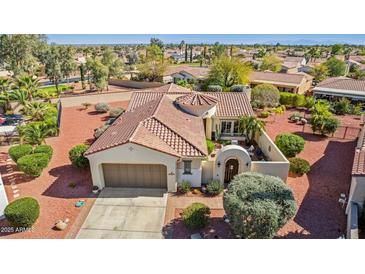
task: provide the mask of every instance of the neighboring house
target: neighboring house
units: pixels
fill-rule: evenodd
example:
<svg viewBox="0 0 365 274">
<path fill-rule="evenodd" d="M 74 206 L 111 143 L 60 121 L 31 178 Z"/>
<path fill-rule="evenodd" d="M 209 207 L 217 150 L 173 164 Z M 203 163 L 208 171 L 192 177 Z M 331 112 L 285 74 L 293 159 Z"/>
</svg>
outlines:
<svg viewBox="0 0 365 274">
<path fill-rule="evenodd" d="M 365 71 L 365 56 L 349 56 L 348 61 L 347 61 L 350 68 L 356 65 L 361 71 Z"/>
<path fill-rule="evenodd" d="M 188 91 L 184 94 L 173 91 L 175 85 L 171 86 L 165 91 L 159 90 L 137 91 L 133 93 L 127 110 L 93 143 L 85 155 L 89 159 L 93 183 L 100 188 L 109 187 L 146 187 L 165 188 L 170 192 L 176 191 L 178 184 L 187 179 L 195 188 L 215 178 L 222 183 L 228 183 L 236 174 L 247 171 L 254 171 L 274 175 L 286 180 L 289 168 L 289 163 L 265 132 L 256 136 L 255 140 L 257 144 L 256 149 L 264 157 L 260 160 L 242 144 L 246 137 L 238 132 L 238 121 L 241 116 L 250 116 L 254 115 L 248 96 L 244 93 L 202 93 Z M 217 139 L 230 139 L 234 144 L 225 146 L 218 148 L 209 156 L 206 144 L 206 138 Z"/>
<path fill-rule="evenodd" d="M 282 72 L 289 73 L 296 73 L 298 72 L 300 67 L 306 65 L 306 59 L 303 57 L 286 57 L 282 65 Z"/>
<path fill-rule="evenodd" d="M 184 80 L 189 82 L 202 80 L 206 78 L 209 70 L 208 67 L 203 67 L 181 66 L 172 66 L 167 69 L 167 71 L 163 77 L 163 82 L 166 83 L 170 83 L 175 82 L 175 83 L 179 80 Z"/>
<path fill-rule="evenodd" d="M 294 93 L 303 94 L 308 91 L 311 87 L 313 78 L 309 75 L 302 73 L 290 74 L 292 73 L 284 73 L 266 72 L 268 71 L 262 72 L 256 71 L 252 72 L 250 77 L 251 87 L 253 87 L 259 84 L 271 84 L 277 87 L 281 91 L 291 92 Z"/>
<path fill-rule="evenodd" d="M 311 71 L 314 67 L 319 65 L 322 64 L 327 61 L 327 58 L 311 58 L 306 64 L 299 67 L 298 70 L 299 72 L 310 73 Z"/>
<path fill-rule="evenodd" d="M 358 219 L 358 215 L 360 211 L 364 210 L 363 205 L 365 198 L 365 126 L 363 126 L 358 139 L 357 145 L 356 145 L 351 177 L 351 183 L 346 211 L 348 215 L 347 234 L 347 238 L 358 238 L 358 228 L 357 223 Z"/>
<path fill-rule="evenodd" d="M 4 211 L 6 207 L 8 204 L 8 200 L 4 185 L 2 179 L 1 174 L 0 176 L 0 220 L 4 218 Z"/>
<path fill-rule="evenodd" d="M 318 98 L 330 99 L 330 100 L 344 97 L 348 98 L 355 102 L 358 101 L 365 101 L 365 80 L 357 80 L 349 78 L 343 77 L 332 77 L 334 78 L 329 78 L 319 83 L 313 90 L 313 95 Z"/>
</svg>

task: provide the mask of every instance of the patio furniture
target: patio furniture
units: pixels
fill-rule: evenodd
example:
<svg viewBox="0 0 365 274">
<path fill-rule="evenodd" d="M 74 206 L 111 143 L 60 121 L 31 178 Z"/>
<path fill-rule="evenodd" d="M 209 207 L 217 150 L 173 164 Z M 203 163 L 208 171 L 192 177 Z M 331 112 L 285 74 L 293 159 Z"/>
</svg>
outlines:
<svg viewBox="0 0 365 274">
<path fill-rule="evenodd" d="M 6 126 L 0 126 L 0 135 L 3 136 L 13 136 L 16 131 L 16 126 L 8 125 Z"/>
</svg>

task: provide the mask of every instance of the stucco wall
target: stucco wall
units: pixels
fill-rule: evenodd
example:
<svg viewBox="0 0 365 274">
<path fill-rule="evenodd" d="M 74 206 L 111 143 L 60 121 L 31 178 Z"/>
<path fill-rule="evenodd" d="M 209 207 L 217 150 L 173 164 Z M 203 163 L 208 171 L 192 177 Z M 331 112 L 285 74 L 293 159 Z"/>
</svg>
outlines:
<svg viewBox="0 0 365 274">
<path fill-rule="evenodd" d="M 349 208 L 349 210 L 347 218 L 347 236 L 346 234 L 347 239 L 358 239 L 359 237 L 358 221 L 359 213 L 360 213 L 359 210 L 358 204 L 354 202 L 350 202 L 349 204 L 348 202 Z"/>
<path fill-rule="evenodd" d="M 267 134 L 266 132 L 262 132 L 261 134 L 257 134 L 255 138 L 255 139 L 258 144 L 260 148 L 264 153 L 265 155 L 269 157 L 271 161 L 281 161 L 289 163 L 285 156 L 280 151 L 275 144 Z"/>
<path fill-rule="evenodd" d="M 193 187 L 199 187 L 201 186 L 202 174 L 201 159 L 184 159 L 177 162 L 177 182 L 180 183 L 184 180 L 186 180 L 190 182 Z M 191 174 L 184 174 L 184 165 L 183 160 L 187 160 L 191 160 Z"/>
<path fill-rule="evenodd" d="M 274 162 L 256 161 L 252 161 L 251 166 L 251 171 L 279 177 L 280 178 L 285 182 L 286 182 L 289 170 L 289 164 L 285 162 Z"/>
<path fill-rule="evenodd" d="M 93 185 L 97 185 L 101 189 L 105 187 L 102 165 L 104 163 L 138 164 L 161 164 L 167 166 L 167 188 L 170 193 L 176 191 L 176 162 L 178 158 L 173 156 L 156 151 L 139 145 L 129 143 L 96 153 L 87 156 L 90 162 L 90 168 L 92 176 Z"/>
<path fill-rule="evenodd" d="M 213 175 L 214 161 L 202 161 L 202 183 L 206 184 L 213 179 Z"/>
<path fill-rule="evenodd" d="M 353 176 L 351 181 L 351 185 L 349 195 L 349 202 L 355 202 L 359 204 L 362 208 L 363 203 L 365 199 L 365 177 L 363 176 Z"/>
</svg>

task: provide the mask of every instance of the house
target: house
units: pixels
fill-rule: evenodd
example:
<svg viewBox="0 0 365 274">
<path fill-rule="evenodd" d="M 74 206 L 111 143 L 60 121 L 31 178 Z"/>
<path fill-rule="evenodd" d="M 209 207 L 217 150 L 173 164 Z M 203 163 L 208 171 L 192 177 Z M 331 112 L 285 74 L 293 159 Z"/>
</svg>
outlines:
<svg viewBox="0 0 365 274">
<path fill-rule="evenodd" d="M 354 102 L 359 101 L 365 101 L 365 80 L 357 80 L 349 78 L 343 77 L 332 77 L 334 78 L 329 78 L 319 83 L 313 90 L 313 95 L 318 98 L 333 99 L 345 97 L 348 98 Z"/>
<path fill-rule="evenodd" d="M 247 138 L 238 131 L 238 123 L 240 116 L 254 116 L 248 96 L 244 93 L 202 93 L 189 91 L 185 93 L 172 92 L 155 90 L 137 91 L 133 93 L 127 110 L 93 143 L 85 154 L 90 162 L 93 184 L 100 188 L 109 187 L 140 187 L 165 188 L 170 192 L 176 191 L 178 184 L 187 179 L 195 188 L 215 178 L 222 183 L 228 183 L 236 174 L 247 171 L 254 171 L 274 175 L 286 180 L 289 168 L 289 163 L 265 132 L 255 135 L 255 151 L 242 145 Z M 213 153 L 208 154 L 206 138 L 232 140 L 232 144 L 221 147 L 217 146 Z"/>
<path fill-rule="evenodd" d="M 163 77 L 163 82 L 166 83 L 170 83 L 175 82 L 179 80 L 184 80 L 190 82 L 198 81 L 202 80 L 206 78 L 209 70 L 208 67 L 204 67 L 182 66 L 172 66 L 167 69 L 167 71 Z"/>
<path fill-rule="evenodd" d="M 282 72 L 289 73 L 296 73 L 298 72 L 300 67 L 305 65 L 307 63 L 305 58 L 303 57 L 293 57 L 289 56 L 285 58 L 283 63 L 282 66 Z"/>
<path fill-rule="evenodd" d="M 316 66 L 320 65 L 326 62 L 327 60 L 327 58 L 311 58 L 306 64 L 299 67 L 298 70 L 299 72 L 310 73 L 312 69 Z"/>
<path fill-rule="evenodd" d="M 365 56 L 349 56 L 348 61 L 347 61 L 350 68 L 354 66 L 357 66 L 361 71 L 365 71 Z"/>
<path fill-rule="evenodd" d="M 281 91 L 303 94 L 309 90 L 312 84 L 313 77 L 304 73 L 279 73 L 264 71 L 266 72 L 256 71 L 252 72 L 250 77 L 251 87 L 253 87 L 259 84 L 271 84 L 277 87 Z"/>
<path fill-rule="evenodd" d="M 346 211 L 348 218 L 347 238 L 358 238 L 358 227 L 356 224 L 354 227 L 354 220 L 357 225 L 359 209 L 364 210 L 363 205 L 365 198 L 365 127 L 364 125 L 359 135 L 359 136 L 355 150 L 354 159 L 352 169 L 351 179 L 351 183 L 348 200 Z"/>
</svg>

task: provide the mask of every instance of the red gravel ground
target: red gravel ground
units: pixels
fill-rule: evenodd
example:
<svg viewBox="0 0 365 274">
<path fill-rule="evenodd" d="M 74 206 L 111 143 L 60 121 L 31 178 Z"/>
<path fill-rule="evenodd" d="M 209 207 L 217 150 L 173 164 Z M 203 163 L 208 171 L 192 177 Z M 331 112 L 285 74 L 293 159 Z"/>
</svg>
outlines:
<svg viewBox="0 0 365 274">
<path fill-rule="evenodd" d="M 346 218 L 344 209 L 339 205 L 338 200 L 341 193 L 348 195 L 351 181 L 351 172 L 358 130 L 353 129 L 349 129 L 345 139 L 335 138 L 326 138 L 311 134 L 310 127 L 306 127 L 305 133 L 302 132 L 303 127 L 288 122 L 288 118 L 294 111 L 288 110 L 284 115 L 277 115 L 274 123 L 267 123 L 266 130 L 270 137 L 274 140 L 277 134 L 285 132 L 295 133 L 301 135 L 306 141 L 304 151 L 297 156 L 309 161 L 311 165 L 311 171 L 306 175 L 297 178 L 289 177 L 287 181 L 288 185 L 292 188 L 298 205 L 298 211 L 294 219 L 282 228 L 278 234 L 277 238 L 337 238 L 345 233 L 346 225 Z M 349 116 L 338 116 L 344 126 L 360 127 L 360 121 L 359 117 Z M 342 127 L 336 135 L 342 138 L 344 131 Z"/>
<path fill-rule="evenodd" d="M 20 194 L 19 198 L 29 196 L 35 197 L 40 204 L 40 216 L 31 231 L 8 234 L 0 234 L 0 238 L 64 238 L 71 228 L 79 214 L 84 210 L 86 210 L 90 207 L 77 208 L 74 206 L 76 201 L 83 199 L 88 203 L 92 202 L 96 196 L 91 193 L 91 176 L 89 170 L 80 170 L 70 165 L 68 157 L 68 152 L 74 145 L 89 142 L 93 139 L 93 133 L 94 129 L 100 126 L 108 119 L 107 114 L 96 114 L 92 106 L 87 110 L 82 110 L 78 107 L 64 108 L 62 114 L 60 134 L 58 137 L 48 138 L 46 143 L 53 147 L 54 153 L 49 166 L 45 169 L 40 177 L 34 179 L 24 176 L 21 172 L 17 171 L 16 166 L 12 161 L 6 163 L 8 147 L 0 147 L 0 169 L 9 201 L 14 200 L 13 195 L 13 191 L 10 184 L 10 179 L 14 178 Z M 55 222 L 69 217 L 70 222 L 67 228 L 63 231 L 58 231 L 53 229 Z M 128 101 L 111 103 L 111 105 L 127 108 Z M 9 174 L 7 169 L 10 164 L 16 172 Z M 5 221 L 1 221 L 0 227 L 4 228 L 10 225 Z M 77 183 L 75 188 L 68 187 L 69 183 Z M 79 226 L 83 222 L 78 222 Z"/>
</svg>

